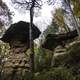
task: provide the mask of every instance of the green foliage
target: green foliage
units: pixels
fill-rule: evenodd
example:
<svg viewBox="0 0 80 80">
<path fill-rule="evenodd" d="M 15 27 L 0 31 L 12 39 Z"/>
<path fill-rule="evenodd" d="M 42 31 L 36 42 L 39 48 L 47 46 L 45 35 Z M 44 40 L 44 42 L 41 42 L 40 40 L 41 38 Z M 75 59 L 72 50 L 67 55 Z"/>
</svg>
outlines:
<svg viewBox="0 0 80 80">
<path fill-rule="evenodd" d="M 54 34 L 58 32 L 59 30 L 59 28 L 57 24 L 53 21 L 52 22 L 44 32 L 43 35 L 46 36 L 49 34 Z"/>
<path fill-rule="evenodd" d="M 75 80 L 74 76 L 73 76 L 71 71 L 63 67 L 59 67 L 57 68 L 56 68 L 47 72 L 42 73 L 35 77 L 37 78 L 34 80 Z"/>
<path fill-rule="evenodd" d="M 62 14 L 62 10 L 59 8 L 60 9 L 56 9 L 54 16 L 54 19 L 57 24 L 62 27 L 64 26 L 64 19 Z"/>
<path fill-rule="evenodd" d="M 78 0 L 71 0 L 72 3 L 74 7 L 73 8 L 73 12 L 75 16 L 80 17 L 80 1 Z"/>
<path fill-rule="evenodd" d="M 41 47 L 40 46 L 37 50 L 35 57 L 36 56 L 35 64 L 36 62 L 36 71 L 42 71 L 45 66 L 44 63 L 45 65 L 45 58 L 44 54 L 45 56 L 45 52 L 43 48 Z"/>
<path fill-rule="evenodd" d="M 53 56 L 53 52 L 48 50 L 43 49 L 41 46 L 37 49 L 37 51 L 35 55 L 35 59 L 36 71 L 38 72 L 42 72 L 42 71 L 50 69 L 51 65 L 51 61 Z"/>
<path fill-rule="evenodd" d="M 72 4 L 70 5 L 73 5 L 73 12 L 75 16 L 80 17 L 80 1 L 78 0 L 64 0 L 66 4 L 67 3 L 68 5 L 68 2 Z"/>
<path fill-rule="evenodd" d="M 64 31 L 69 31 L 69 29 L 67 25 L 65 23 L 64 16 L 64 12 L 62 11 L 65 11 L 61 9 L 63 8 L 58 8 L 60 9 L 56 9 L 55 14 L 53 14 L 54 18 L 53 19 L 60 28 L 64 29 Z"/>
</svg>

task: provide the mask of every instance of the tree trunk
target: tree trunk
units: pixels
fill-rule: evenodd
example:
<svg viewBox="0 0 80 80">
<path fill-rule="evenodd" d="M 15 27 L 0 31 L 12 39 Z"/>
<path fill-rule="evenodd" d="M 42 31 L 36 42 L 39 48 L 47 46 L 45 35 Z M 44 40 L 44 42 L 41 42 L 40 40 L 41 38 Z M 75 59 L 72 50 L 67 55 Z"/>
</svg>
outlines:
<svg viewBox="0 0 80 80">
<path fill-rule="evenodd" d="M 31 71 L 32 75 L 31 80 L 34 80 L 34 43 L 32 33 L 33 20 L 33 16 L 34 12 L 33 11 L 35 3 L 35 0 L 32 0 L 32 4 L 30 10 L 30 24 L 29 31 L 30 35 L 29 33 L 30 43 L 30 59 Z"/>
</svg>

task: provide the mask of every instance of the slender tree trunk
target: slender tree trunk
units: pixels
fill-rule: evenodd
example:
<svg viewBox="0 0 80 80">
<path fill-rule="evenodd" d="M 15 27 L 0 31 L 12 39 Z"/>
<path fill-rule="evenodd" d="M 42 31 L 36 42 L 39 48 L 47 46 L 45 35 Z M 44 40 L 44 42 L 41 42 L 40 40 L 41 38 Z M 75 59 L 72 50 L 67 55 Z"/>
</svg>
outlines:
<svg viewBox="0 0 80 80">
<path fill-rule="evenodd" d="M 35 0 L 32 0 L 32 4 L 30 10 L 30 23 L 29 32 L 30 36 L 29 34 L 30 42 L 30 61 L 31 69 L 32 77 L 31 75 L 31 80 L 34 80 L 34 64 L 35 66 L 34 61 L 34 43 L 32 33 L 33 21 L 33 17 L 34 11 L 33 11 L 35 3 Z"/>
<path fill-rule="evenodd" d="M 70 29 L 66 23 L 64 21 L 64 25 L 66 26 L 64 26 L 66 31 L 69 32 L 70 32 Z"/>
</svg>

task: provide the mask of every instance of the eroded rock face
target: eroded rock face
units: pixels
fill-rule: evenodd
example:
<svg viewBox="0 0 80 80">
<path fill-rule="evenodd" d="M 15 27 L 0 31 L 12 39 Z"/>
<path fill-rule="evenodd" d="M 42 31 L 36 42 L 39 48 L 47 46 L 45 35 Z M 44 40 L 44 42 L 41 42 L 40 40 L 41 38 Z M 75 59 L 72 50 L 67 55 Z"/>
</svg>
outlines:
<svg viewBox="0 0 80 80">
<path fill-rule="evenodd" d="M 49 34 L 46 36 L 46 40 L 45 41 L 42 45 L 43 48 L 48 49 L 53 51 L 58 45 L 62 45 L 60 46 L 64 47 L 67 41 L 73 39 L 77 36 L 78 36 L 77 31 L 75 30 L 67 33 L 61 34 Z"/>
<path fill-rule="evenodd" d="M 1 39 L 3 42 L 11 44 L 9 45 L 11 46 L 13 41 L 20 41 L 22 43 L 27 43 L 28 49 L 29 47 L 29 27 L 30 23 L 22 21 L 19 22 L 11 25 L 10 27 L 5 33 Z M 39 29 L 33 24 L 32 30 L 32 34 L 33 40 L 37 38 L 38 38 L 41 33 Z"/>
</svg>

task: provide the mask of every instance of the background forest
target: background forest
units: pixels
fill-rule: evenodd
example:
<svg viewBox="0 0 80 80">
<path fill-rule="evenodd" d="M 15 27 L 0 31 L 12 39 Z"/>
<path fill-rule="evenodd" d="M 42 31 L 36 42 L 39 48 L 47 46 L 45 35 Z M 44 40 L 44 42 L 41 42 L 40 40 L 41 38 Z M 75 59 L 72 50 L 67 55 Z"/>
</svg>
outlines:
<svg viewBox="0 0 80 80">
<path fill-rule="evenodd" d="M 42 33 L 37 43 L 35 41 L 34 44 L 35 62 L 35 65 L 34 80 L 80 80 L 80 28 L 79 30 L 80 24 L 80 0 L 61 0 L 61 7 L 55 9 L 55 13 L 53 10 L 52 13 L 52 20 L 50 24 L 47 27 Z M 46 40 L 46 36 L 49 34 L 64 34 L 72 31 L 76 29 L 77 30 L 78 36 L 73 39 L 69 40 L 65 43 L 65 47 L 62 47 L 62 45 L 58 45 L 53 51 L 48 49 L 46 49 L 41 46 Z M 10 26 L 13 22 L 14 12 L 11 12 L 8 6 L 4 1 L 5 0 L 0 0 L 0 38 L 4 34 L 6 30 L 6 26 Z M 9 44 L 3 43 L 5 42 L 0 41 L 0 74 L 2 71 L 3 66 L 2 62 L 4 62 L 3 57 L 6 61 L 10 53 L 10 49 Z M 13 5 L 17 4 L 18 7 L 21 7 L 19 11 L 20 11 L 22 7 L 23 10 L 29 10 L 29 8 L 26 9 L 27 6 L 24 6 L 26 5 L 21 3 L 26 0 L 21 0 L 22 2 L 17 2 L 17 0 L 11 0 Z M 46 0 L 47 4 L 50 5 L 54 6 L 55 2 L 55 0 Z M 30 80 L 31 74 L 29 73 L 30 74 L 26 74 L 26 78 L 24 75 L 24 80 Z M 37 4 L 39 9 L 41 9 L 42 4 L 41 4 L 40 0 L 38 0 L 39 2 Z M 25 54 L 26 54 L 30 53 L 30 49 L 28 49 Z M 17 11 L 20 8 L 16 8 Z M 36 15 L 38 15 L 38 11 L 36 14 L 34 13 Z M 27 16 L 28 15 L 24 16 L 27 17 Z M 54 44 L 51 45 L 54 46 Z M 21 6 L 23 5 L 23 7 Z M 26 58 L 27 60 L 27 57 Z"/>
</svg>

